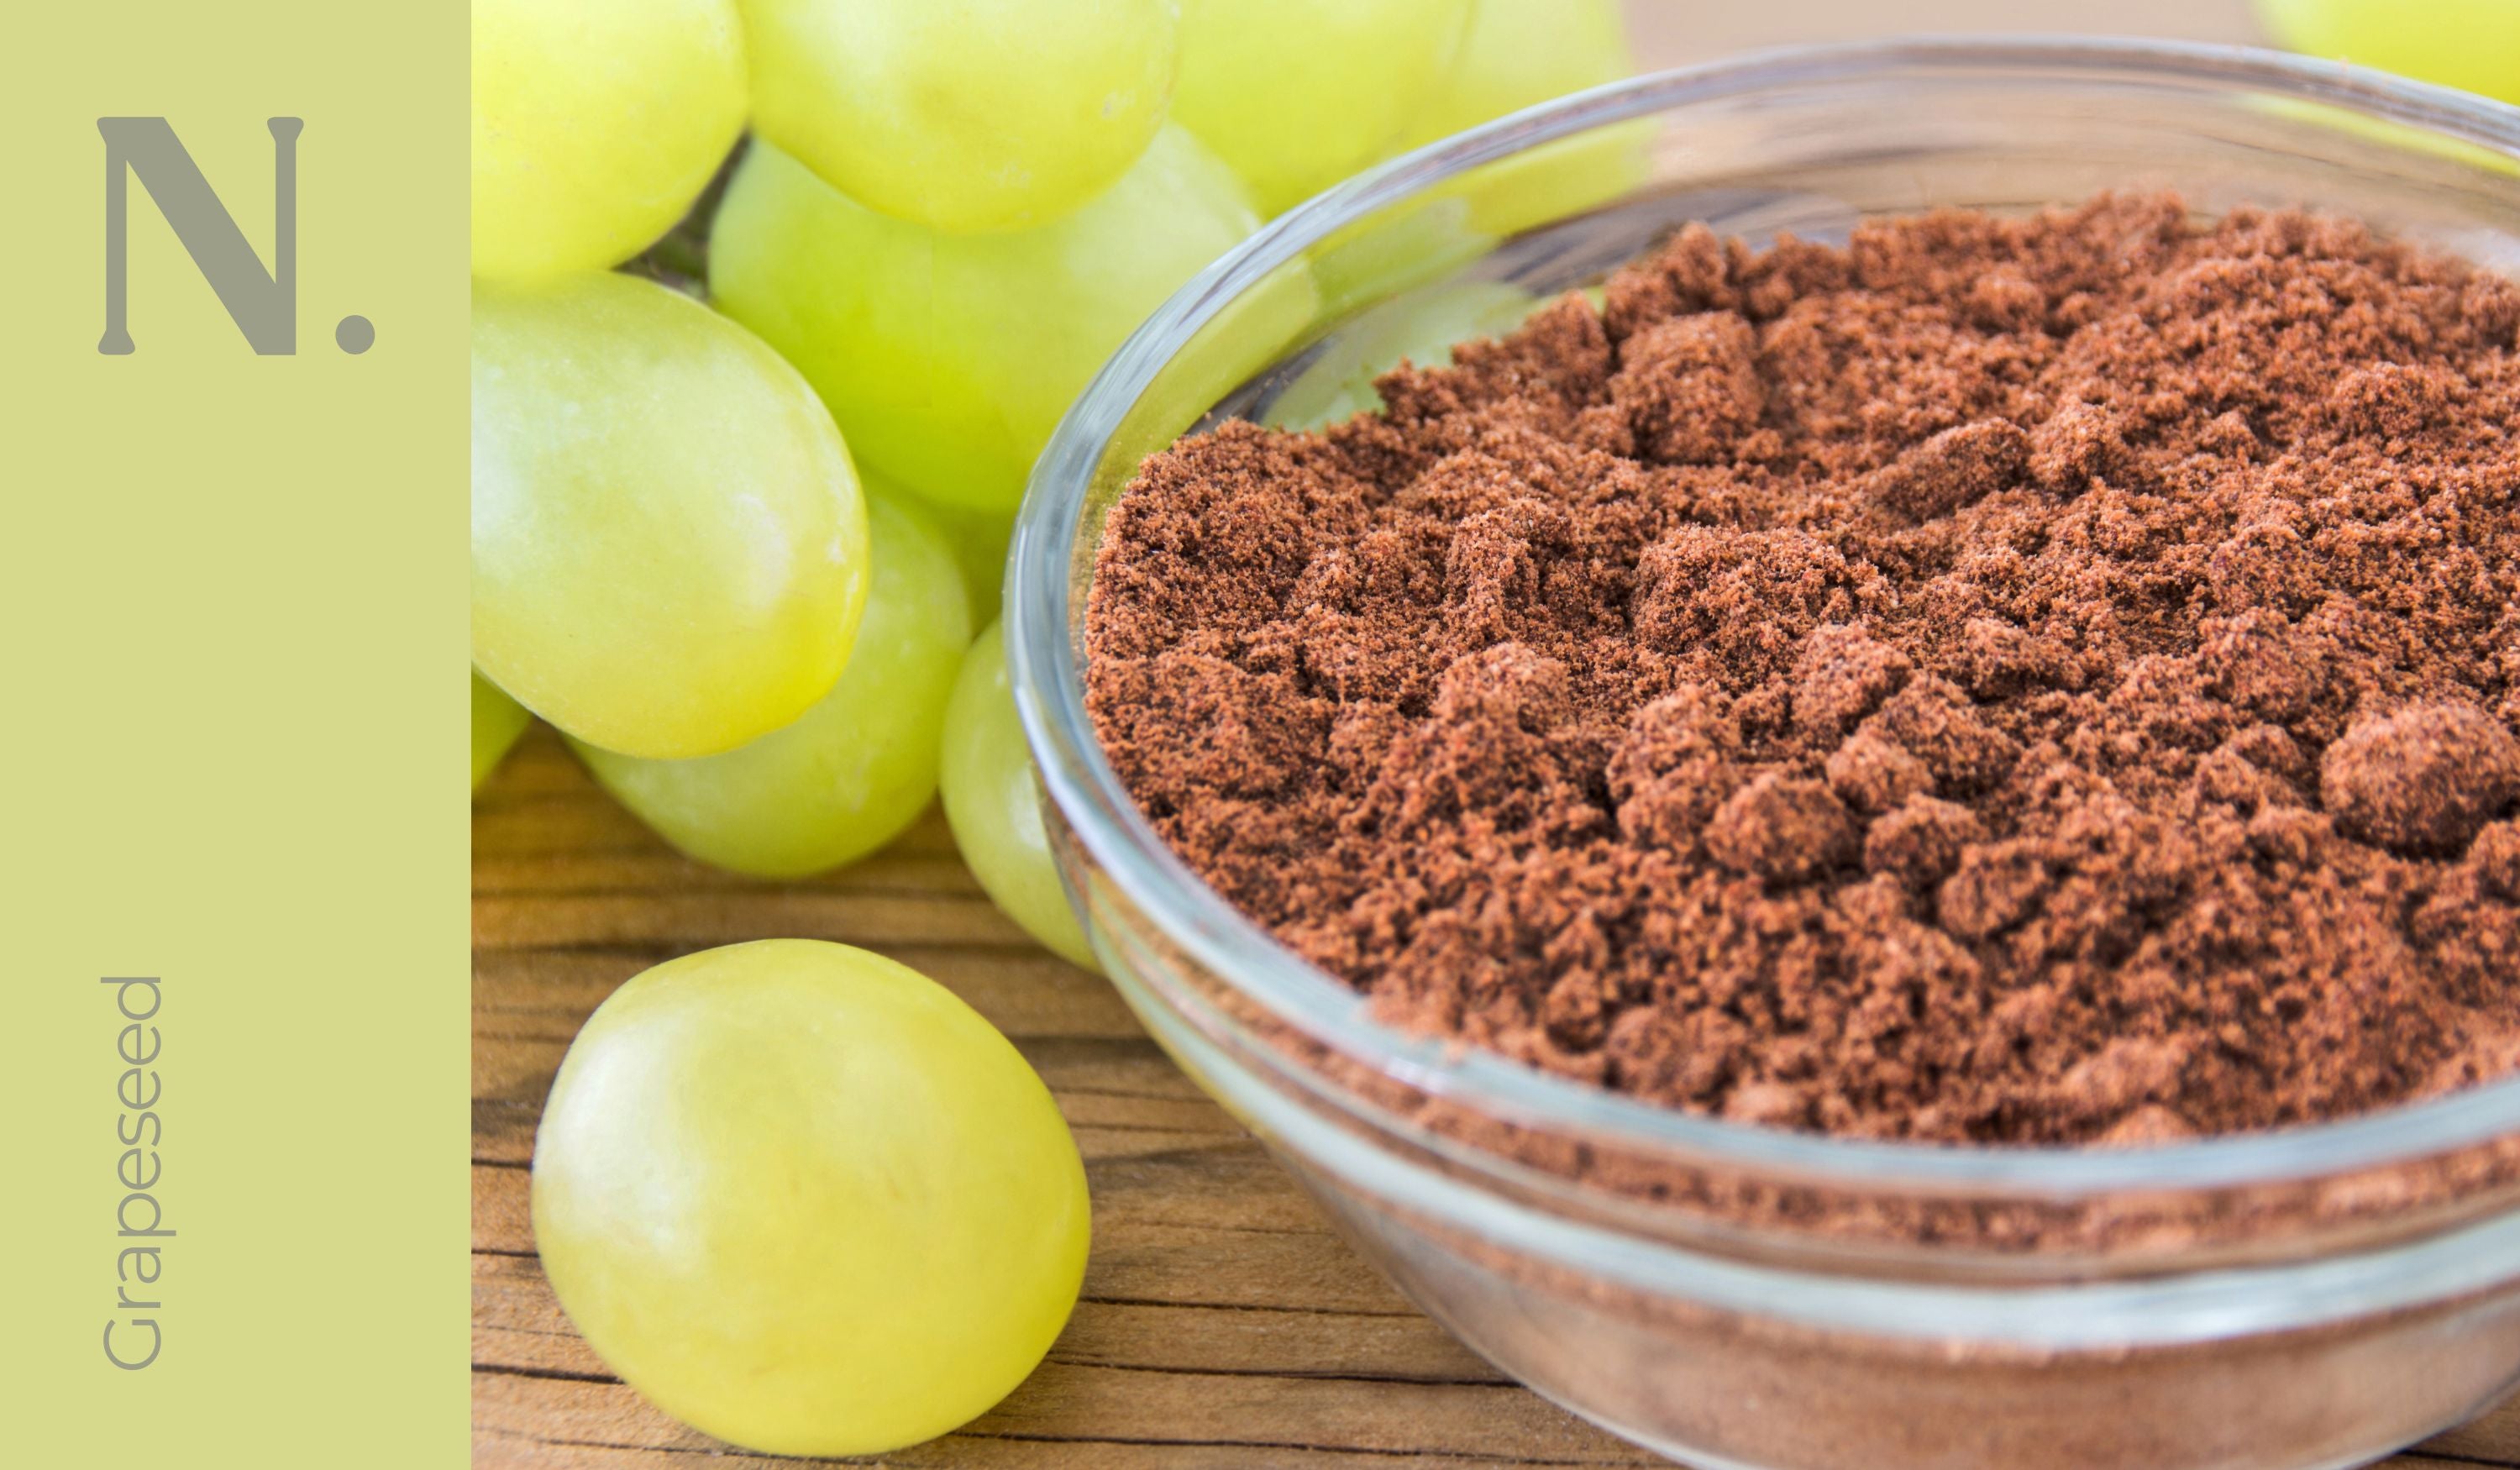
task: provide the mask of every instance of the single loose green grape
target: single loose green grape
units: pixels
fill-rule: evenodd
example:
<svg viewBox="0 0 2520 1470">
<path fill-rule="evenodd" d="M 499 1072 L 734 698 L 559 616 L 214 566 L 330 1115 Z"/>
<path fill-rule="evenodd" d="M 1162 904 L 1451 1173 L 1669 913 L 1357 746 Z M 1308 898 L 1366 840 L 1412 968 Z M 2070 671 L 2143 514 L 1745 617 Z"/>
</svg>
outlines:
<svg viewBox="0 0 2520 1470">
<path fill-rule="evenodd" d="M 1264 214 L 1275 214 L 1346 177 L 1386 153 L 1430 100 L 1447 72 L 1463 30 L 1470 0 L 1185 0 L 1173 118 L 1198 136 L 1246 181 Z"/>
<path fill-rule="evenodd" d="M 943 716 L 972 629 L 968 598 L 953 546 L 925 510 L 881 494 L 869 494 L 869 519 L 873 580 L 854 649 L 836 685 L 796 722 L 722 754 L 688 760 L 641 760 L 576 743 L 578 753 L 602 785 L 686 855 L 737 871 L 768 878 L 795 878 L 850 862 L 882 846 L 913 821 L 934 796 Z"/>
<path fill-rule="evenodd" d="M 966 656 L 947 711 L 940 780 L 942 802 L 959 849 L 992 902 L 1042 944 L 1081 966 L 1099 966 L 1060 884 L 1042 817 L 1039 791 L 1008 679 L 1002 626 L 993 624 L 976 639 Z"/>
<path fill-rule="evenodd" d="M 2520 104 L 2520 4 L 2510 0 L 2428 0 L 2420 5 L 2402 0 L 2257 0 L 2262 22 L 2281 45 L 2307 54 L 2345 61 Z"/>
<path fill-rule="evenodd" d="M 954 234 L 1046 224 L 1081 204 L 1126 171 L 1161 125 L 1173 80 L 1180 0 L 741 0 L 748 28 L 756 130 L 861 204 Z"/>
<path fill-rule="evenodd" d="M 714 222 L 708 269 L 718 306 L 786 354 L 823 395 L 858 456 L 873 469 L 940 501 L 1002 516 L 1013 513 L 1032 464 L 1061 415 L 1109 354 L 1174 290 L 1257 226 L 1234 175 L 1179 128 L 1166 127 L 1121 179 L 1077 211 L 1040 229 L 1008 234 L 950 236 L 869 209 L 841 195 L 789 156 L 757 140 L 735 175 Z"/>
<path fill-rule="evenodd" d="M 760 1451 L 798 1455 L 871 1454 L 933 1438 L 987 1410 L 1035 1367 L 1071 1313 L 1087 1257 L 1091 1213 L 1080 1155 L 1048 1091 L 1011 1044 L 951 992 L 892 960 L 839 944 L 780 938 L 687 955 L 631 978 L 597 1009 L 570 1047 L 544 1107 L 533 1159 L 530 1205 L 540 1261 L 563 1309 L 604 1361 L 661 1409 L 714 1437 Z"/>
<path fill-rule="evenodd" d="M 472 623 L 473 663 L 510 694 L 569 735 L 622 754 L 674 759 L 722 752 L 791 722 L 831 690 L 849 654 L 868 585 L 865 512 L 846 447 L 807 384 L 759 339 L 682 294 L 646 280 L 599 273 L 524 291 L 476 287 L 472 320 Z"/>
<path fill-rule="evenodd" d="M 632 256 L 675 224 L 704 188 L 742 130 L 746 109 L 744 46 L 733 0 L 472 0 L 472 272 L 476 278 L 517 281 L 607 267 Z"/>
<path fill-rule="evenodd" d="M 530 714 L 474 670 L 472 675 L 472 784 L 474 792 L 497 767 L 530 723 Z"/>
</svg>

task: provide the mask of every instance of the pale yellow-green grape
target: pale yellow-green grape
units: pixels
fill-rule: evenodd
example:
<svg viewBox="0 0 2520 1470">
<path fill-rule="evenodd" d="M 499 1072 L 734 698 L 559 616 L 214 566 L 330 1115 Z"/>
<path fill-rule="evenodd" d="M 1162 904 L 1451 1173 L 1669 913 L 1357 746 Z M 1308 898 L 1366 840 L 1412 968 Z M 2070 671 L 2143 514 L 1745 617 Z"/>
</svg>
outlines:
<svg viewBox="0 0 2520 1470">
<path fill-rule="evenodd" d="M 1380 301 L 1407 290 L 1435 282 L 1493 251 L 1497 239 L 1472 225 L 1469 200 L 1441 193 L 1412 198 L 1334 231 L 1305 251 L 1325 314 L 1335 316 L 1362 304 Z"/>
<path fill-rule="evenodd" d="M 686 955 L 631 978 L 595 1011 L 568 1049 L 542 1112 L 531 1175 L 531 1212 L 542 1268 L 572 1321 L 606 1363 L 658 1407 L 707 1434 L 753 1450 L 791 1455 L 871 1454 L 933 1438 L 982 1413 L 1031 1372 L 1066 1320 L 1080 1286 L 1091 1232 L 1087 1183 L 1078 1151 L 1046 1087 L 1008 1041 L 952 993 L 891 959 L 833 943 L 780 938 Z"/>
<path fill-rule="evenodd" d="M 1617 0 L 1471 0 L 1470 18 L 1456 62 L 1403 135 L 1403 147 L 1415 148 L 1541 102 L 1618 79 L 1634 69 Z"/>
<path fill-rule="evenodd" d="M 1434 285 L 1389 301 L 1344 329 L 1277 398 L 1270 413 L 1273 423 L 1296 429 L 1318 429 L 1383 406 L 1372 380 L 1404 361 L 1420 368 L 1449 366 L 1454 345 L 1467 339 L 1494 336 L 1509 331 L 1531 313 L 1535 300 L 1527 290 L 1497 281 L 1459 281 Z"/>
<path fill-rule="evenodd" d="M 577 751 L 602 785 L 685 854 L 736 871 L 770 878 L 791 878 L 823 870 L 871 853 L 907 826 L 934 796 L 943 718 L 972 628 L 968 595 L 951 542 L 924 508 L 882 494 L 869 494 L 869 518 L 873 579 L 854 649 L 837 684 L 797 721 L 729 752 L 691 760 L 640 760 L 578 744 Z"/>
<path fill-rule="evenodd" d="M 472 673 L 472 786 L 475 792 L 531 723 L 528 713 L 476 671 Z"/>
<path fill-rule="evenodd" d="M 953 233 L 1025 228 L 1054 221 L 1110 184 L 1138 157 L 1162 122 L 1174 73 L 1180 0 L 741 0 L 748 30 L 756 130 L 859 202 L 888 214 Z"/>
<path fill-rule="evenodd" d="M 567 735 L 622 754 L 678 759 L 725 751 L 791 722 L 831 690 L 848 656 L 868 585 L 865 512 L 847 449 L 804 379 L 758 339 L 684 295 L 649 281 L 598 273 L 524 291 L 475 287 L 472 326 L 472 627 L 473 663 L 506 691 Z"/>
<path fill-rule="evenodd" d="M 1282 262 L 1222 303 L 1211 317 L 1181 343 L 1127 417 L 1135 420 L 1143 410 L 1160 405 L 1186 428 L 1242 382 L 1287 357 L 1295 344 L 1309 336 L 1320 313 L 1320 294 L 1307 261 L 1298 258 Z M 1120 448 L 1127 434 L 1115 433 L 1102 462 L 1106 468 L 1114 463 L 1110 450 Z M 1175 434 L 1144 452 L 1168 447 Z"/>
<path fill-rule="evenodd" d="M 1450 67 L 1463 30 L 1470 0 L 1185 0 L 1173 118 L 1198 136 L 1245 179 L 1264 214 L 1275 214 L 1348 176 L 1388 152 L 1431 99 Z"/>
<path fill-rule="evenodd" d="M 1458 61 L 1404 138 L 1402 148 L 1416 148 L 1542 102 L 1627 76 L 1635 67 L 1616 0 L 1475 0 Z M 1470 202 L 1474 226 L 1490 235 L 1505 236 L 1610 201 L 1642 182 L 1652 124 L 1637 122 L 1566 139 L 1474 171 L 1450 188 Z"/>
<path fill-rule="evenodd" d="M 1001 515 L 1012 514 L 1033 462 L 1059 418 L 1110 352 L 1172 291 L 1257 225 L 1234 175 L 1187 134 L 1168 125 L 1121 179 L 1077 211 L 1036 231 L 950 236 L 863 207 L 832 189 L 791 156 L 757 140 L 737 172 L 713 224 L 709 283 L 718 306 L 788 355 L 822 393 L 861 461 L 927 497 Z"/>
<path fill-rule="evenodd" d="M 2261 20 L 2279 44 L 2307 54 L 2345 61 L 2520 104 L 2520 0 L 2257 0 Z"/>
<path fill-rule="evenodd" d="M 476 278 L 516 281 L 603 268 L 630 257 L 677 223 L 708 182 L 742 130 L 746 111 L 745 48 L 733 0 L 472 0 L 471 268 Z"/>
<path fill-rule="evenodd" d="M 1096 959 L 1059 883 L 1041 814 L 1038 788 L 1008 680 L 1002 626 L 994 624 L 980 635 L 966 655 L 947 712 L 940 778 L 943 805 L 961 853 L 992 901 L 1037 940 L 1077 964 L 1096 968 Z"/>
<path fill-rule="evenodd" d="M 1294 345 L 1308 338 L 1320 313 L 1318 290 L 1306 262 L 1300 258 L 1283 262 L 1224 302 L 1203 325 L 1180 342 L 1155 378 L 1122 412 L 1102 445 L 1088 494 L 1102 504 L 1118 494 L 1146 457 L 1163 451 L 1201 421 L 1231 391 L 1291 354 Z"/>
<path fill-rule="evenodd" d="M 1467 200 L 1473 225 L 1492 237 L 1507 237 L 1615 202 L 1646 183 L 1650 173 L 1649 151 L 1658 127 L 1653 120 L 1641 118 L 1552 142 L 1466 172 L 1443 186 L 1442 193 Z"/>
<path fill-rule="evenodd" d="M 1116 495 L 1146 457 L 1168 448 L 1232 391 L 1256 375 L 1290 355 L 1293 345 L 1309 336 L 1319 312 L 1317 289 L 1304 259 L 1287 260 L 1222 303 L 1214 315 L 1179 344 L 1152 381 L 1128 405 L 1104 441 L 1090 497 Z"/>
<path fill-rule="evenodd" d="M 969 596 L 972 627 L 979 628 L 994 622 L 999 615 L 1013 522 L 1011 515 L 966 510 L 952 506 L 930 503 L 952 545 Z"/>
</svg>

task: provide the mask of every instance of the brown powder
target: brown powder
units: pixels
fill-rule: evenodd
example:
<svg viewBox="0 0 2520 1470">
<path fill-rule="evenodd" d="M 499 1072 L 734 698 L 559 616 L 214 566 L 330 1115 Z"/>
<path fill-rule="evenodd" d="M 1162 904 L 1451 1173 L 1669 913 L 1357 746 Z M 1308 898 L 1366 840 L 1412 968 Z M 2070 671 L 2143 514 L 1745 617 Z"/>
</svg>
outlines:
<svg viewBox="0 0 2520 1470">
<path fill-rule="evenodd" d="M 1151 458 L 1107 521 L 1089 611 L 1090 706 L 1118 774 L 1161 834 L 1232 901 L 1398 1022 L 1674 1107 L 1848 1136 L 2014 1142 L 2144 1141 L 2329 1118 L 2464 1087 L 2520 1067 L 2520 287 L 2332 218 L 2252 210 L 2199 226 L 2173 198 L 2113 198 L 2025 220 L 1954 212 L 1865 226 L 1843 249 L 1788 241 L 1762 254 L 1694 227 L 1610 282 L 1602 310 L 1569 296 L 1501 341 L 1463 345 L 1453 369 L 1384 377 L 1385 412 L 1313 434 L 1229 424 Z"/>
</svg>

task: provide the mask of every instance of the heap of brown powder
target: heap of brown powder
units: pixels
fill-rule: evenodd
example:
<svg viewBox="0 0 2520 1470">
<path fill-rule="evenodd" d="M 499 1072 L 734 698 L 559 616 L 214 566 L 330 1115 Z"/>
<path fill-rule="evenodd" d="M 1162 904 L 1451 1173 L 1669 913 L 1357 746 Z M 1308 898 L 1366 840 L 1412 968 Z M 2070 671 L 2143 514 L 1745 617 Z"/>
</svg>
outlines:
<svg viewBox="0 0 2520 1470">
<path fill-rule="evenodd" d="M 1463 345 L 1453 369 L 1385 376 L 1387 411 L 1313 434 L 1230 424 L 1151 458 L 1107 521 L 1089 611 L 1090 707 L 1118 774 L 1160 833 L 1232 901 L 1398 1022 L 1661 1103 L 1736 1119 L 1854 1136 L 2017 1142 L 2153 1140 L 2323 1119 L 2460 1088 L 2520 1066 L 2520 287 L 2333 218 L 2253 210 L 2198 225 L 2173 198 L 2113 198 L 2025 220 L 1954 212 L 1865 226 L 1844 248 L 1789 241 L 1758 253 L 1694 227 L 1610 282 L 1602 310 L 1568 296 L 1501 341 Z"/>
</svg>

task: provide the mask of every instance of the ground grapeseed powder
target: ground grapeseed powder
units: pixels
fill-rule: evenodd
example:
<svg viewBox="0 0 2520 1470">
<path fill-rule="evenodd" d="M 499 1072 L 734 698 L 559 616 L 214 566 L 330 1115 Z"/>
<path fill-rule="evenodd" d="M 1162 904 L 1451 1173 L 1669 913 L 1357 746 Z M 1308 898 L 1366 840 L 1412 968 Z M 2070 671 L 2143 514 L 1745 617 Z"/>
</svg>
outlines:
<svg viewBox="0 0 2520 1470">
<path fill-rule="evenodd" d="M 1788 241 L 1761 253 L 1692 227 L 1610 282 L 1600 309 L 1571 295 L 1441 371 L 1399 370 L 1378 383 L 1388 409 L 1314 434 L 1230 423 L 1150 458 L 1107 518 L 1088 610 L 1089 705 L 1114 768 L 1150 822 L 1201 875 L 1301 956 L 1360 988 L 1385 1019 L 1691 1112 L 1840 1135 L 2016 1143 L 2152 1141 L 2330 1118 L 2453 1090 L 2520 1069 L 2520 287 L 2333 217 L 2250 210 L 2200 223 L 2174 198 L 2117 196 L 2021 220 L 1952 211 L 1863 226 L 1843 248 Z"/>
</svg>

